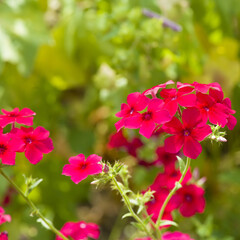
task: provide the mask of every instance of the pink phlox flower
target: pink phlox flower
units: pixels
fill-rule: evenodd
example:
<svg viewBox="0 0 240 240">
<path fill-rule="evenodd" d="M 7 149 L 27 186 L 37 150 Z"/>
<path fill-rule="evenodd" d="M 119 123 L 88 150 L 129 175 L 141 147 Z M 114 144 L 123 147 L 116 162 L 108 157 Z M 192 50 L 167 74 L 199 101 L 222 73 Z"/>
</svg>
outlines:
<svg viewBox="0 0 240 240">
<path fill-rule="evenodd" d="M 0 233 L 0 240 L 8 240 L 8 233 L 7 232 L 4 232 Z"/>
<path fill-rule="evenodd" d="M 103 166 L 100 162 L 103 158 L 95 154 L 90 155 L 86 160 L 84 154 L 80 154 L 76 156 L 74 156 L 69 158 L 69 162 L 70 164 L 65 165 L 63 168 L 62 174 L 68 176 L 70 176 L 72 181 L 76 184 L 88 177 L 90 175 L 95 175 L 101 173 L 102 171 Z"/>
<path fill-rule="evenodd" d="M 147 138 L 150 138 L 154 130 L 155 130 L 156 124 L 162 124 L 167 122 L 171 120 L 171 116 L 167 110 L 163 109 L 164 105 L 164 102 L 160 99 L 155 99 L 157 98 L 150 100 L 147 111 L 141 114 L 139 113 L 125 119 L 125 127 L 127 128 L 136 129 L 140 128 L 139 133 Z"/>
<path fill-rule="evenodd" d="M 210 89 L 209 91 L 209 95 L 214 98 L 214 99 L 217 103 L 222 104 L 225 106 L 225 112 L 227 115 L 226 120 L 227 118 L 227 127 L 230 129 L 228 130 L 233 130 L 237 122 L 237 119 L 231 114 L 235 114 L 236 111 L 232 109 L 231 104 L 231 100 L 229 98 L 225 98 L 224 100 L 223 92 L 214 89 Z"/>
<path fill-rule="evenodd" d="M 194 107 L 196 104 L 196 95 L 190 93 L 194 90 L 192 89 L 194 88 L 186 86 L 177 90 L 173 88 L 169 89 L 164 89 L 160 92 L 160 96 L 164 99 L 165 105 L 166 103 L 165 107 L 169 112 L 171 116 L 174 116 L 178 109 L 178 104 L 185 107 Z"/>
<path fill-rule="evenodd" d="M 134 157 L 137 157 L 137 150 L 143 146 L 144 144 L 141 140 L 140 138 L 135 137 L 130 141 L 129 141 L 126 147 L 128 153 Z"/>
<path fill-rule="evenodd" d="M 160 84 L 144 91 L 143 94 L 146 95 L 150 95 L 153 97 L 151 98 L 155 98 L 158 96 L 156 96 L 159 90 L 160 89 L 164 88 L 168 85 L 170 84 L 174 84 L 175 83 L 171 80 L 169 80 L 169 81 L 163 84 Z"/>
<path fill-rule="evenodd" d="M 222 92 L 222 89 L 219 83 L 216 82 L 208 84 L 202 84 L 197 82 L 193 82 L 191 85 L 194 87 L 197 92 L 206 93 L 210 90 L 208 89 L 212 89 L 211 88 Z"/>
<path fill-rule="evenodd" d="M 190 217 L 197 213 L 203 213 L 203 212 L 205 208 L 204 189 L 194 184 L 188 184 L 190 185 L 185 185 L 181 188 L 177 190 L 176 194 L 173 196 L 172 201 L 177 205 L 178 205 L 180 213 L 185 217 Z"/>
<path fill-rule="evenodd" d="M 163 234 L 162 239 L 163 240 L 195 240 L 193 239 L 187 234 L 182 233 L 177 231 L 178 232 L 167 232 Z"/>
<path fill-rule="evenodd" d="M 21 143 L 17 143 L 11 140 L 11 137 L 9 133 L 8 134 L 4 134 L 0 133 L 0 159 L 2 159 L 2 163 L 8 165 L 15 165 L 16 151 L 18 151 L 21 147 L 22 146 Z"/>
<path fill-rule="evenodd" d="M 174 168 L 175 164 L 177 160 L 176 154 L 171 154 L 173 153 L 166 152 L 164 147 L 158 147 L 156 150 L 157 158 L 154 162 L 153 165 L 158 166 L 164 166 L 164 168 L 170 168 L 170 169 Z"/>
<path fill-rule="evenodd" d="M 36 164 L 43 159 L 43 154 L 47 154 L 51 152 L 54 149 L 53 144 L 51 138 L 49 138 L 49 131 L 48 131 L 44 128 L 40 126 L 35 129 L 31 127 L 29 128 L 21 127 L 21 129 L 15 128 L 11 130 L 12 142 L 16 145 L 21 145 L 21 148 L 17 151 L 21 152 L 25 152 L 25 156 L 32 164 Z"/>
<path fill-rule="evenodd" d="M 184 155 L 192 159 L 196 159 L 202 150 L 201 144 L 198 142 L 203 140 L 212 133 L 211 127 L 202 122 L 201 116 L 199 111 L 195 108 L 187 108 L 189 109 L 184 109 L 182 114 L 182 118 L 183 124 L 175 117 L 169 122 L 165 124 L 165 132 L 169 133 L 174 135 L 169 137 L 165 140 L 165 151 L 172 153 L 178 153 L 183 146 L 183 151 Z"/>
<path fill-rule="evenodd" d="M 71 237 L 74 240 L 87 240 L 89 236 L 90 237 L 94 239 L 98 239 L 100 234 L 99 226 L 97 224 L 91 223 L 86 223 L 83 221 L 79 221 L 81 222 L 66 222 L 60 231 L 63 235 L 67 237 Z M 58 236 L 57 235 L 56 240 L 62 240 L 62 238 Z"/>
<path fill-rule="evenodd" d="M 17 193 L 16 192 L 15 188 L 14 188 L 10 186 L 9 186 L 3 196 L 3 198 L 1 204 L 1 205 L 5 207 L 6 206 L 7 206 L 11 203 L 13 194 Z"/>
<path fill-rule="evenodd" d="M 226 106 L 224 104 L 216 102 L 214 98 L 206 94 L 200 93 L 201 92 L 197 93 L 197 102 L 196 106 L 200 111 L 202 118 L 204 122 L 207 122 L 208 118 L 212 124 L 219 125 L 224 128 L 227 123 L 228 114 L 228 110 Z"/>
<path fill-rule="evenodd" d="M 0 115 L 0 126 L 4 127 L 9 124 L 17 122 L 17 123 L 26 125 L 30 126 L 33 125 L 33 116 L 37 114 L 30 109 L 28 108 L 23 108 L 23 109 L 19 111 L 19 108 L 15 108 L 11 111 L 7 111 L 3 109 L 2 108 L 3 115 Z"/>
<path fill-rule="evenodd" d="M 116 148 L 126 147 L 128 145 L 128 141 L 127 140 L 123 134 L 123 130 L 122 129 L 120 130 L 119 131 L 115 133 L 110 135 L 110 138 L 107 146 L 109 149 Z"/>
<path fill-rule="evenodd" d="M 137 112 L 144 110 L 147 106 L 150 100 L 149 98 L 139 92 L 135 92 L 130 94 L 129 94 L 127 98 L 127 103 L 128 104 L 124 103 L 121 105 L 121 111 L 116 114 L 117 117 L 121 118 L 116 124 L 115 122 L 115 126 L 118 132 L 122 127 L 126 126 L 125 125 L 125 119 L 129 117 L 133 116 L 136 114 L 140 114 Z"/>
<path fill-rule="evenodd" d="M 3 208 L 1 206 L 0 209 L 0 225 L 6 222 L 10 222 L 11 220 L 11 216 L 3 213 L 5 213 L 5 212 Z"/>
</svg>

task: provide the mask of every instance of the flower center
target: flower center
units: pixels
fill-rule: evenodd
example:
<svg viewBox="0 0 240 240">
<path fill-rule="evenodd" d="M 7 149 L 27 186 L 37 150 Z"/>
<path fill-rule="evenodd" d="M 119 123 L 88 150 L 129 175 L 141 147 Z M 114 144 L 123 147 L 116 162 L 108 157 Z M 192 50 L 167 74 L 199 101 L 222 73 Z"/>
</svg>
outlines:
<svg viewBox="0 0 240 240">
<path fill-rule="evenodd" d="M 26 144 L 31 144 L 33 141 L 33 139 L 29 137 L 27 137 L 24 139 Z"/>
<path fill-rule="evenodd" d="M 178 175 L 177 171 L 174 171 L 171 175 L 171 177 L 177 177 Z"/>
<path fill-rule="evenodd" d="M 203 107 L 204 110 L 208 112 L 209 110 L 209 108 L 205 106 L 206 107 Z"/>
<path fill-rule="evenodd" d="M 5 145 L 1 144 L 0 147 L 0 153 L 1 155 L 5 153 L 4 152 L 8 149 L 7 148 Z"/>
<path fill-rule="evenodd" d="M 187 193 L 184 197 L 187 202 L 192 202 L 193 198 L 192 195 L 188 194 Z"/>
<path fill-rule="evenodd" d="M 143 119 L 148 121 L 149 120 L 150 120 L 152 116 L 150 115 L 153 115 L 149 112 L 147 112 L 143 114 Z"/>
<path fill-rule="evenodd" d="M 134 110 L 133 106 L 130 111 L 130 114 L 133 114 Z"/>
<path fill-rule="evenodd" d="M 184 137 L 185 136 L 189 136 L 190 135 L 190 131 L 187 129 L 186 128 L 183 132 Z"/>
<path fill-rule="evenodd" d="M 81 165 L 80 168 L 81 169 L 83 170 L 86 169 L 87 165 L 85 163 Z"/>
</svg>

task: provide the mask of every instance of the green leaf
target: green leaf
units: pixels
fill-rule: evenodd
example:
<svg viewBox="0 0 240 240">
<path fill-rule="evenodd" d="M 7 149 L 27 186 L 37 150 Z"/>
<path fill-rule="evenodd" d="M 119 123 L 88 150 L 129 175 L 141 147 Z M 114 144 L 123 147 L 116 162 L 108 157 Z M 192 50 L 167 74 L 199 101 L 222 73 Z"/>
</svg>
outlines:
<svg viewBox="0 0 240 240">
<path fill-rule="evenodd" d="M 123 219 L 128 217 L 132 217 L 132 214 L 131 213 L 127 213 L 123 215 L 122 218 Z"/>
<path fill-rule="evenodd" d="M 44 228 L 49 229 L 50 229 L 48 225 L 42 220 L 44 219 L 39 218 L 38 217 L 37 222 L 41 223 Z M 45 218 L 45 219 L 48 223 L 52 225 L 52 222 L 49 220 Z"/>
<path fill-rule="evenodd" d="M 176 222 L 167 220 L 163 220 L 161 221 L 159 226 L 168 226 L 166 225 L 176 226 L 177 228 L 178 224 Z"/>
<path fill-rule="evenodd" d="M 185 164 L 182 158 L 178 156 L 177 157 L 177 161 L 178 159 L 179 167 L 182 174 L 185 168 Z"/>
</svg>

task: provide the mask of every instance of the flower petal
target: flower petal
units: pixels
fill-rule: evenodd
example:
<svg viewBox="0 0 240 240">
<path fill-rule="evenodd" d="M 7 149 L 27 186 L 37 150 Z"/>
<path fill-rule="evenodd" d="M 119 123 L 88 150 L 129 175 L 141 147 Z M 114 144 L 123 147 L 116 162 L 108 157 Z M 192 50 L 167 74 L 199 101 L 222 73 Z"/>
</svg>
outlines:
<svg viewBox="0 0 240 240">
<path fill-rule="evenodd" d="M 196 140 L 190 136 L 185 136 L 184 141 L 183 152 L 185 156 L 190 158 L 192 159 L 196 159 L 198 157 L 202 150 L 201 144 Z"/>
<path fill-rule="evenodd" d="M 140 129 L 139 133 L 147 138 L 150 138 L 155 128 L 155 123 L 151 120 L 147 121 L 143 121 Z"/>
<path fill-rule="evenodd" d="M 166 152 L 175 153 L 179 152 L 183 145 L 184 141 L 184 137 L 180 135 L 176 135 L 168 137 L 165 141 L 165 150 Z"/>
</svg>

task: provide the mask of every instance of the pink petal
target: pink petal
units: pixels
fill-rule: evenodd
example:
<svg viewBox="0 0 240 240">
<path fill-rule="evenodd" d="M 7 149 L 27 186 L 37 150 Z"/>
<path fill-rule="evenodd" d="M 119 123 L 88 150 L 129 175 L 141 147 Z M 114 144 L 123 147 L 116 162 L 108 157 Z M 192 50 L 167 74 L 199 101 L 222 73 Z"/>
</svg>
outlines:
<svg viewBox="0 0 240 240">
<path fill-rule="evenodd" d="M 126 103 L 122 103 L 124 104 L 121 104 L 121 111 L 115 114 L 115 116 L 119 117 L 120 118 L 125 116 L 129 114 L 131 110 L 131 109 Z"/>
<path fill-rule="evenodd" d="M 33 145 L 28 145 L 26 148 L 25 154 L 26 158 L 31 162 L 29 163 L 36 164 L 40 161 L 42 160 L 43 156 L 43 155 L 40 150 L 39 150 Z"/>
<path fill-rule="evenodd" d="M 192 159 L 196 159 L 198 157 L 202 150 L 201 144 L 196 140 L 194 139 L 190 136 L 186 136 L 184 140 L 183 152 L 185 156 L 186 156 Z"/>
<path fill-rule="evenodd" d="M 49 153 L 54 149 L 52 140 L 49 138 L 45 139 L 40 141 L 38 141 L 34 143 L 35 147 L 41 151 L 41 152 L 45 154 Z"/>
<path fill-rule="evenodd" d="M 139 133 L 147 138 L 150 138 L 155 128 L 155 123 L 151 120 L 147 121 L 143 121 L 140 129 Z"/>
<path fill-rule="evenodd" d="M 162 109 L 164 105 L 164 104 L 163 100 L 156 98 L 155 98 L 151 100 L 148 106 L 148 111 L 150 112 L 154 112 Z"/>
<path fill-rule="evenodd" d="M 178 107 L 178 105 L 177 100 L 172 100 L 168 102 L 167 102 L 164 108 L 169 112 L 171 116 L 174 116 L 177 111 Z"/>
<path fill-rule="evenodd" d="M 15 165 L 16 152 L 15 154 L 15 152 L 7 151 L 7 153 L 6 151 L 2 157 L 2 163 L 8 165 Z"/>
<path fill-rule="evenodd" d="M 196 205 L 195 207 L 194 203 L 189 204 L 185 203 L 183 203 L 179 210 L 182 215 L 182 216 L 186 217 L 190 217 L 194 215 L 196 212 Z"/>
<path fill-rule="evenodd" d="M 227 127 L 230 129 L 228 130 L 233 130 L 236 124 L 237 124 L 237 120 L 234 116 L 230 115 L 229 116 L 227 120 L 228 122 L 227 123 Z"/>
<path fill-rule="evenodd" d="M 9 142 L 9 146 L 12 151 L 19 152 L 23 152 L 25 148 L 25 144 L 26 145 L 24 141 L 20 138 L 16 137 L 13 135 L 13 137 L 11 141 Z"/>
<path fill-rule="evenodd" d="M 184 109 L 182 113 L 182 118 L 183 124 L 185 128 L 190 129 L 194 127 L 200 123 L 202 119 L 201 120 L 201 115 L 199 110 L 196 108 L 187 108 L 189 109 Z"/>
<path fill-rule="evenodd" d="M 86 163 L 89 164 L 95 164 L 99 163 L 102 159 L 103 158 L 95 154 L 93 154 L 91 155 L 86 159 Z"/>
<path fill-rule="evenodd" d="M 224 112 L 226 112 L 226 108 L 223 104 L 217 103 L 210 109 L 208 114 L 210 122 L 216 125 L 219 125 L 224 128 L 227 123 L 227 119 L 228 115 Z"/>
<path fill-rule="evenodd" d="M 80 154 L 76 156 L 74 156 L 69 158 L 69 163 L 71 164 L 78 165 L 83 162 L 85 161 L 85 157 L 84 154 Z"/>
<path fill-rule="evenodd" d="M 125 118 L 124 124 L 126 128 L 135 129 L 139 128 L 141 126 L 142 122 L 142 115 L 139 113 L 131 117 Z"/>
<path fill-rule="evenodd" d="M 127 102 L 130 106 L 134 106 L 138 100 L 138 99 L 141 95 L 141 93 L 139 92 L 135 92 L 130 94 L 127 96 Z"/>
<path fill-rule="evenodd" d="M 34 136 L 36 136 L 37 141 L 38 140 L 42 140 L 48 138 L 50 133 L 44 128 L 40 126 L 36 128 L 33 132 Z"/>
<path fill-rule="evenodd" d="M 15 108 L 11 111 L 7 111 L 4 109 L 2 109 L 2 112 L 7 115 L 12 113 L 13 114 L 18 114 L 19 112 L 19 108 Z"/>
<path fill-rule="evenodd" d="M 182 124 L 176 117 L 173 117 L 172 120 L 164 124 L 164 128 L 165 132 L 172 134 L 181 133 L 183 131 Z"/>
<path fill-rule="evenodd" d="M 189 95 L 185 95 L 178 97 L 178 102 L 181 106 L 188 107 L 194 107 L 196 104 L 196 95 L 194 94 L 187 94 Z"/>
<path fill-rule="evenodd" d="M 202 127 L 198 127 L 192 130 L 191 132 L 191 136 L 195 139 L 199 141 L 202 141 L 208 136 L 212 133 L 211 127 L 208 125 L 206 125 Z"/>
<path fill-rule="evenodd" d="M 16 120 L 17 123 L 29 126 L 32 126 L 33 124 L 33 117 L 17 117 Z"/>
<path fill-rule="evenodd" d="M 22 108 L 24 109 L 20 110 L 19 115 L 22 116 L 26 116 L 24 117 L 35 115 L 37 114 L 30 109 L 28 108 Z"/>
<path fill-rule="evenodd" d="M 121 119 L 115 123 L 116 130 L 119 131 L 124 127 L 125 122 L 125 118 L 123 118 Z"/>
<path fill-rule="evenodd" d="M 197 198 L 196 206 L 197 210 L 197 212 L 202 213 L 203 213 L 205 208 L 206 202 L 203 196 L 201 196 Z"/>
<path fill-rule="evenodd" d="M 169 99 L 174 98 L 177 94 L 177 90 L 173 88 L 169 89 L 164 89 L 160 92 L 160 96 L 165 99 Z"/>
<path fill-rule="evenodd" d="M 221 103 L 223 100 L 223 96 L 224 98 L 223 92 L 215 89 L 210 88 L 209 91 L 209 95 L 215 99 L 215 101 Z"/>
<path fill-rule="evenodd" d="M 85 170 L 84 172 L 88 175 L 94 175 L 98 174 L 102 172 L 102 165 L 100 164 L 90 164 L 92 165 L 87 165 L 86 169 L 83 170 Z"/>
<path fill-rule="evenodd" d="M 171 136 L 166 139 L 164 145 L 165 143 L 165 151 L 167 152 L 174 153 L 178 153 L 182 147 L 184 142 L 184 140 L 183 136 L 179 135 L 173 135 L 175 136 Z"/>
<path fill-rule="evenodd" d="M 11 123 L 14 123 L 15 122 L 15 118 L 9 117 L 5 117 L 1 118 L 0 116 L 0 125 L 1 127 L 5 127 L 7 125 Z"/>
<path fill-rule="evenodd" d="M 155 112 L 152 114 L 152 118 L 154 122 L 159 124 L 163 124 L 170 121 L 172 118 L 167 110 L 162 110 Z"/>
</svg>

